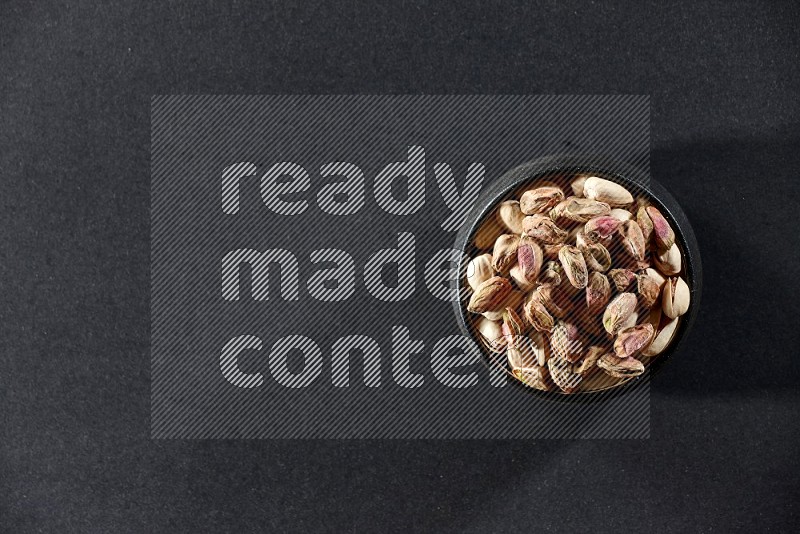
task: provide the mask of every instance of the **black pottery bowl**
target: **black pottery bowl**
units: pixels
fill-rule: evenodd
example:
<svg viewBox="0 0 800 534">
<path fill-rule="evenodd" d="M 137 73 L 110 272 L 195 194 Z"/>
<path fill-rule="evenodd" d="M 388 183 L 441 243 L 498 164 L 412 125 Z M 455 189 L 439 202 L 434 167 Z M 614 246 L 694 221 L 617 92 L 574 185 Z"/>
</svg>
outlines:
<svg viewBox="0 0 800 534">
<path fill-rule="evenodd" d="M 501 202 L 510 198 L 537 181 L 577 174 L 593 174 L 623 185 L 636 197 L 642 195 L 647 196 L 651 204 L 657 207 L 671 224 L 683 256 L 683 277 L 690 289 L 691 301 L 688 311 L 683 315 L 670 345 L 660 354 L 649 361 L 645 373 L 624 383 L 602 390 L 579 391 L 568 395 L 559 390 L 546 392 L 526 386 L 515 378 L 510 381 L 521 389 L 532 394 L 560 400 L 581 401 L 596 400 L 604 395 L 616 395 L 646 383 L 653 374 L 684 347 L 684 342 L 698 312 L 702 286 L 702 267 L 696 238 L 687 218 L 677 201 L 657 182 L 649 177 L 648 172 L 634 166 L 599 156 L 560 155 L 540 158 L 509 170 L 486 186 L 467 217 L 456 238 L 455 249 L 461 251 L 468 259 L 474 257 L 478 252 L 473 243 L 475 234 L 479 227 Z M 500 365 L 508 372 L 505 357 L 492 354 L 484 345 L 471 323 L 464 298 L 454 303 L 454 311 L 462 333 L 473 338 L 482 349 L 487 365 Z M 458 284 L 459 294 L 463 294 L 466 277 L 460 276 Z"/>
</svg>

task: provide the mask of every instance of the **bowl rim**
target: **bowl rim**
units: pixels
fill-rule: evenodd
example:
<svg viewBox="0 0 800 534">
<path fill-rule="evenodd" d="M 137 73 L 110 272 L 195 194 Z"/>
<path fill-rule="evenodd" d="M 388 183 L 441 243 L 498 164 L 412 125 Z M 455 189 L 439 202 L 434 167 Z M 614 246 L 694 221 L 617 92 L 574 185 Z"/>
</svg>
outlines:
<svg viewBox="0 0 800 534">
<path fill-rule="evenodd" d="M 571 394 L 565 394 L 559 391 L 543 391 L 528 386 L 515 379 L 508 382 L 534 396 L 560 402 L 597 402 L 601 400 L 614 398 L 648 383 L 653 375 L 682 347 L 698 313 L 702 288 L 702 265 L 697 241 L 691 224 L 675 198 L 642 167 L 601 155 L 587 154 L 557 154 L 537 158 L 509 169 L 485 186 L 468 213 L 456 236 L 454 248 L 460 253 L 464 264 L 459 269 L 460 274 L 464 273 L 472 239 L 479 225 L 490 212 L 513 191 L 527 182 L 553 174 L 568 173 L 578 174 L 595 173 L 632 189 L 632 193 L 645 193 L 668 220 L 684 253 L 683 277 L 689 286 L 691 298 L 689 308 L 683 317 L 672 341 L 667 349 L 648 363 L 645 373 L 618 386 L 596 391 L 581 391 Z M 475 338 L 467 324 L 468 315 L 465 299 L 459 298 L 452 302 L 459 329 L 479 346 L 484 364 L 490 367 L 496 365 L 486 349 Z M 457 296 L 463 293 L 465 281 L 461 275 L 457 279 Z"/>
</svg>

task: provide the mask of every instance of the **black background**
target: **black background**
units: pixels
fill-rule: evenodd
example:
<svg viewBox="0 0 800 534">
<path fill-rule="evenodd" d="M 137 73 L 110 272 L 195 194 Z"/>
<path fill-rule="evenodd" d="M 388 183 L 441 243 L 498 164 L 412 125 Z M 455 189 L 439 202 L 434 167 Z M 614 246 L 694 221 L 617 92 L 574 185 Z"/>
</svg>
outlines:
<svg viewBox="0 0 800 534">
<path fill-rule="evenodd" d="M 678 5 L 659 2 L 591 3 L 555 1 L 542 3 L 470 2 L 455 8 L 397 2 L 388 7 L 367 3 L 171 3 L 149 8 L 116 2 L 3 2 L 0 32 L 0 173 L 0 227 L 3 232 L 0 377 L 0 524 L 4 531 L 228 531 L 239 530 L 368 532 L 383 531 L 632 530 L 675 531 L 788 531 L 798 523 L 798 378 L 798 288 L 800 237 L 797 226 L 800 161 L 800 8 L 793 2 L 726 2 Z M 652 95 L 652 172 L 682 204 L 696 231 L 704 263 L 704 294 L 700 314 L 684 350 L 653 381 L 651 439 L 627 441 L 155 441 L 149 440 L 149 108 L 151 95 L 164 93 L 639 93 Z"/>
</svg>

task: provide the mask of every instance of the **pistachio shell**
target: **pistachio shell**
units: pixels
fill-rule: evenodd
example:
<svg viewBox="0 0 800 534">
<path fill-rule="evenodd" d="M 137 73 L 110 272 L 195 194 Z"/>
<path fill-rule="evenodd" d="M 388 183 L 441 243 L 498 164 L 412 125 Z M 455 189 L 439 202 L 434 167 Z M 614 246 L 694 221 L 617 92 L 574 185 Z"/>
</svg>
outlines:
<svg viewBox="0 0 800 534">
<path fill-rule="evenodd" d="M 563 268 L 559 262 L 551 260 L 546 263 L 542 273 L 539 277 L 539 283 L 542 285 L 551 285 L 556 287 L 560 285 L 566 278 Z"/>
<path fill-rule="evenodd" d="M 588 268 L 593 271 L 605 272 L 609 269 L 612 263 L 612 259 L 608 250 L 602 243 L 590 243 L 581 248 L 579 247 L 582 252 Z"/>
<path fill-rule="evenodd" d="M 551 245 L 563 243 L 566 239 L 569 233 L 562 229 L 551 219 L 547 216 L 538 214 L 528 216 L 523 219 L 523 232 L 544 244 L 549 244 Z"/>
<path fill-rule="evenodd" d="M 547 367 L 537 366 L 513 369 L 512 373 L 516 378 L 527 386 L 540 390 L 547 391 L 551 389 L 550 383 L 548 380 L 549 375 Z"/>
<path fill-rule="evenodd" d="M 539 332 L 551 332 L 555 323 L 552 316 L 543 304 L 536 298 L 529 298 L 524 302 L 523 309 L 523 316 L 527 324 Z"/>
<path fill-rule="evenodd" d="M 530 282 L 524 275 L 519 264 L 518 264 L 511 268 L 509 272 L 509 276 L 514 283 L 523 291 L 527 292 L 531 290 L 536 286 L 535 282 Z"/>
<path fill-rule="evenodd" d="M 625 249 L 631 257 L 637 261 L 640 265 L 644 265 L 647 251 L 644 237 L 641 228 L 635 221 L 630 220 L 621 223 L 620 231 L 622 236 L 622 242 Z"/>
<path fill-rule="evenodd" d="M 645 273 L 644 275 L 637 275 L 637 292 L 640 298 L 642 305 L 646 308 L 652 307 L 657 301 L 660 294 L 660 288 L 658 282 Z"/>
<path fill-rule="evenodd" d="M 519 236 L 511 234 L 503 234 L 496 239 L 492 254 L 492 266 L 495 271 L 507 276 L 509 270 L 517 261 L 517 250 L 519 242 Z"/>
<path fill-rule="evenodd" d="M 633 219 L 633 214 L 629 211 L 619 208 L 615 208 L 610 211 L 609 215 L 617 219 L 621 222 L 624 222 Z"/>
<path fill-rule="evenodd" d="M 586 180 L 590 176 L 586 175 L 578 175 L 571 183 L 571 187 L 573 194 L 577 197 L 584 197 L 584 188 Z"/>
<path fill-rule="evenodd" d="M 582 376 L 573 372 L 572 364 L 565 359 L 553 356 L 548 359 L 547 364 L 551 377 L 557 386 L 565 393 L 574 393 L 578 388 L 582 380 Z"/>
<path fill-rule="evenodd" d="M 575 245 L 581 250 L 587 246 L 592 243 L 585 235 L 583 227 L 579 227 L 574 230 L 574 237 L 569 240 L 571 242 L 574 240 Z"/>
<path fill-rule="evenodd" d="M 572 196 L 565 199 L 555 206 L 549 213 L 550 217 L 555 220 L 556 219 L 563 218 L 572 221 L 585 223 L 592 218 L 609 214 L 611 209 L 608 204 L 594 200 L 576 197 Z"/>
<path fill-rule="evenodd" d="M 626 358 L 638 356 L 651 342 L 654 334 L 654 330 L 651 324 L 646 323 L 644 324 L 630 327 L 620 330 L 614 343 L 614 351 L 617 357 L 622 358 Z"/>
<path fill-rule="evenodd" d="M 498 308 L 512 290 L 512 286 L 508 280 L 499 276 L 495 276 L 482 283 L 474 292 L 471 297 L 467 306 L 468 311 L 475 313 L 483 313 L 490 310 L 494 310 Z"/>
<path fill-rule="evenodd" d="M 681 254 L 677 244 L 673 244 L 670 248 L 655 255 L 653 259 L 656 266 L 663 274 L 669 276 L 677 274 L 682 270 L 682 263 Z"/>
<path fill-rule="evenodd" d="M 619 326 L 618 331 L 635 326 L 637 324 L 639 316 L 638 312 L 634 311 L 627 318 L 621 322 Z"/>
<path fill-rule="evenodd" d="M 586 286 L 588 279 L 588 269 L 582 253 L 577 247 L 566 245 L 559 251 L 558 256 L 565 273 L 571 284 L 576 288 L 582 289 Z"/>
<path fill-rule="evenodd" d="M 466 271 L 467 281 L 471 288 L 475 290 L 484 282 L 494 275 L 494 271 L 492 267 L 492 258 L 491 254 L 487 253 L 474 258 L 468 263 Z"/>
<path fill-rule="evenodd" d="M 546 365 L 546 354 L 544 344 L 544 337 L 541 333 L 535 332 L 528 336 L 520 336 L 514 350 L 507 353 L 509 366 L 513 369 L 529 368 Z"/>
<path fill-rule="evenodd" d="M 642 231 L 645 242 L 649 244 L 651 242 L 653 233 L 653 224 L 646 210 L 647 205 L 642 205 L 638 208 L 636 216 L 636 220 L 640 227 Z"/>
<path fill-rule="evenodd" d="M 666 280 L 664 276 L 654 268 L 647 268 L 645 272 L 647 276 L 653 279 L 658 285 L 660 290 L 662 288 Z"/>
<path fill-rule="evenodd" d="M 517 255 L 517 263 L 520 268 L 520 273 L 528 283 L 533 283 L 537 279 L 543 263 L 543 253 L 541 248 L 535 240 L 528 236 L 524 235 L 518 240 Z"/>
<path fill-rule="evenodd" d="M 618 292 L 626 292 L 636 279 L 636 273 L 628 269 L 611 269 L 609 272 L 609 276 Z"/>
<path fill-rule="evenodd" d="M 682 277 L 673 277 L 668 279 L 663 288 L 662 310 L 666 316 L 672 319 L 684 314 L 688 310 L 690 302 L 690 289 Z"/>
<path fill-rule="evenodd" d="M 667 348 L 674 337 L 680 320 L 680 318 L 674 318 L 665 324 L 656 334 L 652 342 L 642 353 L 643 356 L 652 357 L 662 353 Z"/>
<path fill-rule="evenodd" d="M 629 191 L 622 186 L 614 182 L 597 177 L 589 177 L 584 184 L 584 196 L 590 199 L 604 202 L 614 207 L 623 206 L 633 203 L 634 200 Z"/>
<path fill-rule="evenodd" d="M 476 328 L 486 342 L 487 346 L 494 352 L 501 353 L 505 350 L 507 343 L 505 337 L 503 336 L 500 323 L 496 321 L 492 321 L 482 316 L 476 323 Z"/>
<path fill-rule="evenodd" d="M 581 359 L 573 365 L 573 372 L 582 375 L 587 374 L 597 369 L 596 364 L 600 357 L 607 352 L 604 347 L 596 346 L 590 346 L 584 353 Z"/>
<path fill-rule="evenodd" d="M 554 326 L 550 339 L 551 353 L 554 357 L 562 358 L 572 363 L 580 359 L 583 346 L 580 336 L 580 331 L 574 324 L 561 320 Z"/>
<path fill-rule="evenodd" d="M 606 331 L 613 335 L 617 333 L 622 325 L 635 310 L 637 303 L 637 297 L 632 293 L 621 293 L 614 298 L 607 306 L 603 316 L 603 325 Z"/>
<path fill-rule="evenodd" d="M 521 309 L 521 306 L 524 300 L 524 294 L 522 291 L 512 290 L 508 294 L 500 303 L 497 307 L 487 311 L 482 314 L 483 316 L 495 321 L 502 321 L 504 309 L 509 307 L 515 310 Z"/>
<path fill-rule="evenodd" d="M 607 277 L 601 273 L 597 272 L 590 273 L 588 282 L 586 288 L 586 300 L 588 313 L 592 315 L 596 315 L 605 309 L 609 301 L 611 293 L 610 283 Z"/>
<path fill-rule="evenodd" d="M 547 212 L 564 199 L 564 193 L 559 187 L 547 186 L 535 188 L 524 192 L 520 198 L 520 208 L 524 214 L 529 215 Z"/>
<path fill-rule="evenodd" d="M 584 233 L 587 239 L 591 241 L 607 240 L 617 232 L 622 223 L 614 217 L 608 216 L 600 216 L 592 219 L 587 222 L 584 227 Z"/>
<path fill-rule="evenodd" d="M 639 361 L 632 357 L 626 358 L 620 358 L 611 354 L 605 354 L 598 360 L 597 365 L 609 375 L 616 378 L 625 378 L 638 376 L 642 374 L 645 369 L 643 364 Z"/>
<path fill-rule="evenodd" d="M 652 222 L 653 228 L 653 238 L 656 245 L 660 250 L 668 250 L 675 242 L 675 234 L 667 220 L 655 206 L 648 206 L 646 209 L 647 214 Z"/>
<path fill-rule="evenodd" d="M 517 313 L 512 307 L 506 307 L 503 312 L 501 328 L 502 334 L 506 339 L 508 347 L 516 347 L 518 344 L 518 340 L 525 330 L 526 329 L 522 320 Z"/>
<path fill-rule="evenodd" d="M 525 216 L 522 212 L 518 201 L 510 200 L 502 202 L 499 206 L 496 213 L 497 221 L 505 230 L 518 235 L 522 233 L 522 221 Z"/>
</svg>

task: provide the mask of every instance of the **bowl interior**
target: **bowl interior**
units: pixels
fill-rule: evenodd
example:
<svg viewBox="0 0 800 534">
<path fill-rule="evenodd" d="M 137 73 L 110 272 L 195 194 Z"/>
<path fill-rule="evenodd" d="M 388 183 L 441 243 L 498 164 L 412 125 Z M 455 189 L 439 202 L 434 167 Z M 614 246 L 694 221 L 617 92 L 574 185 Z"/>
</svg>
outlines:
<svg viewBox="0 0 800 534">
<path fill-rule="evenodd" d="M 592 390 L 582 390 L 572 394 L 563 394 L 560 390 L 547 392 L 532 388 L 515 379 L 511 380 L 516 386 L 531 394 L 564 400 L 591 397 L 594 401 L 598 396 L 618 393 L 646 382 L 682 345 L 697 313 L 702 283 L 701 265 L 696 239 L 687 218 L 673 197 L 643 170 L 620 162 L 611 162 L 595 157 L 567 156 L 554 156 L 533 161 L 511 169 L 487 186 L 473 207 L 456 239 L 456 249 L 471 258 L 480 253 L 473 243 L 475 233 L 487 216 L 493 215 L 494 208 L 505 199 L 516 198 L 535 182 L 545 180 L 556 181 L 572 175 L 591 173 L 618 183 L 626 187 L 635 197 L 643 195 L 668 219 L 676 235 L 676 240 L 683 256 L 683 276 L 690 289 L 691 299 L 689 308 L 682 318 L 670 345 L 659 355 L 650 359 L 646 366 L 646 372 L 638 377 Z M 459 326 L 464 334 L 472 337 L 482 349 L 484 360 L 488 365 L 500 366 L 508 372 L 505 355 L 491 352 L 484 345 L 481 337 L 471 325 L 471 314 L 466 309 L 466 301 L 461 299 L 453 304 Z M 463 294 L 465 281 L 462 275 L 458 282 L 459 294 Z"/>
</svg>

